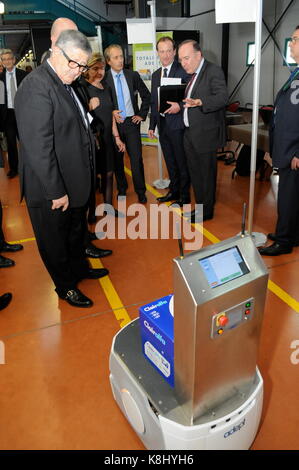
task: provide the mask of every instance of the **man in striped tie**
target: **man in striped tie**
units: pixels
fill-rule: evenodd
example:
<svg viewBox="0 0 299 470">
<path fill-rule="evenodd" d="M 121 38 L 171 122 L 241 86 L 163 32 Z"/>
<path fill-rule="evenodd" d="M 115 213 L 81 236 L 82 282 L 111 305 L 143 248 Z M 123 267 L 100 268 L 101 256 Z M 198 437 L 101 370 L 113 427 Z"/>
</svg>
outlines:
<svg viewBox="0 0 299 470">
<path fill-rule="evenodd" d="M 4 132 L 7 140 L 8 154 L 9 170 L 7 174 L 9 178 L 15 177 L 18 173 L 18 155 L 17 142 L 18 134 L 14 108 L 14 100 L 17 88 L 18 88 L 21 82 L 26 76 L 26 72 L 15 67 L 16 60 L 12 50 L 6 49 L 1 52 L 1 60 L 5 69 L 0 76 L 0 80 L 2 80 L 5 86 L 5 104 L 1 113 L 1 118 Z"/>
<path fill-rule="evenodd" d="M 291 55 L 297 65 L 296 69 L 292 73 L 277 95 L 271 124 L 269 129 L 270 135 L 270 154 L 272 158 L 274 168 L 278 168 L 279 176 L 279 180 L 277 204 L 278 218 L 275 233 L 269 233 L 267 237 L 275 243 L 263 248 L 259 250 L 262 255 L 271 256 L 276 256 L 292 252 L 294 246 L 299 246 L 299 128 L 299 24 L 292 35 L 289 45 Z"/>
</svg>

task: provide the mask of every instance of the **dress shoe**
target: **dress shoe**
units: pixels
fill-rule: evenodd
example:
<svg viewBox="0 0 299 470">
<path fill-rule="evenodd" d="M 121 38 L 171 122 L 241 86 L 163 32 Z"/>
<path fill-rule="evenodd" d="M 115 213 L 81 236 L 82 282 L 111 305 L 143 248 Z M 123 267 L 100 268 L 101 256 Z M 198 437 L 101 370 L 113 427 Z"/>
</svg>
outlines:
<svg viewBox="0 0 299 470">
<path fill-rule="evenodd" d="M 147 204 L 147 199 L 146 195 L 139 195 L 138 198 L 139 203 L 145 204 L 146 202 Z"/>
<path fill-rule="evenodd" d="M 170 205 L 170 206 L 177 205 L 181 207 L 182 207 L 186 204 L 190 204 L 191 202 L 191 200 L 189 199 L 180 199 L 173 201 Z"/>
<path fill-rule="evenodd" d="M 90 243 L 85 249 L 85 254 L 87 257 L 94 258 L 102 258 L 108 256 L 112 254 L 112 250 L 106 249 L 101 249 L 95 246 Z"/>
<path fill-rule="evenodd" d="M 259 252 L 261 255 L 270 256 L 277 256 L 283 254 L 287 254 L 292 252 L 292 246 L 288 245 L 283 245 L 276 242 L 271 245 L 267 247 L 265 247 L 259 248 Z"/>
<path fill-rule="evenodd" d="M 203 214 L 203 216 L 199 215 L 201 214 L 195 210 L 193 210 L 189 215 L 188 222 L 191 223 L 200 223 L 204 221 L 209 220 L 213 218 L 213 213 L 209 214 Z"/>
<path fill-rule="evenodd" d="M 2 310 L 7 307 L 10 302 L 12 298 L 12 294 L 10 293 L 6 293 L 0 296 L 0 310 Z"/>
<path fill-rule="evenodd" d="M 0 251 L 3 252 L 15 252 L 19 251 L 23 249 L 23 246 L 20 244 L 10 244 L 5 241 L 1 244 L 0 245 Z"/>
<path fill-rule="evenodd" d="M 75 288 L 75 289 L 68 290 L 64 295 L 58 294 L 61 299 L 65 300 L 71 305 L 77 307 L 81 307 L 85 308 L 87 307 L 91 307 L 93 304 L 92 300 L 85 296 L 79 289 Z"/>
<path fill-rule="evenodd" d="M 159 197 L 156 200 L 160 203 L 162 203 L 177 200 L 179 199 L 179 194 L 169 191 L 165 196 Z"/>
<path fill-rule="evenodd" d="M 10 267 L 15 265 L 15 262 L 12 260 L 8 258 L 4 257 L 0 255 L 0 268 Z"/>
<path fill-rule="evenodd" d="M 109 274 L 109 273 L 108 269 L 104 268 L 90 268 L 82 277 L 81 279 L 98 279 L 103 277 Z"/>
<path fill-rule="evenodd" d="M 267 238 L 270 239 L 270 240 L 275 242 L 276 241 L 276 237 L 275 233 L 268 233 Z M 299 246 L 299 240 L 297 241 L 296 239 L 293 244 L 294 248 L 295 247 Z"/>
<path fill-rule="evenodd" d="M 16 175 L 17 177 L 18 172 L 14 170 L 10 170 L 9 172 L 8 170 L 7 177 L 11 179 L 15 177 Z"/>
</svg>

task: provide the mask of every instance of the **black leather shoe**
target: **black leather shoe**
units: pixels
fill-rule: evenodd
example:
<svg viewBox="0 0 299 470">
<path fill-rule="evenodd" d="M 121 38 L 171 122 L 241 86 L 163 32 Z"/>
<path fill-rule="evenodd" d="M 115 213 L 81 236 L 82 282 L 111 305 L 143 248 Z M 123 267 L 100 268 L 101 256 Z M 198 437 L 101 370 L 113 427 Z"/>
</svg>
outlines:
<svg viewBox="0 0 299 470">
<path fill-rule="evenodd" d="M 188 220 L 189 223 L 200 223 L 204 221 L 209 220 L 213 218 L 213 213 L 209 214 L 203 214 L 202 218 L 199 213 L 194 210 L 190 213 L 190 216 Z"/>
<path fill-rule="evenodd" d="M 267 238 L 271 240 L 272 241 L 276 242 L 276 237 L 275 233 L 268 233 Z M 299 240 L 297 241 L 296 239 L 293 244 L 294 248 L 295 247 L 299 246 Z"/>
<path fill-rule="evenodd" d="M 4 257 L 0 255 L 0 268 L 4 268 L 14 266 L 15 264 L 16 263 L 12 260 L 8 258 Z"/>
<path fill-rule="evenodd" d="M 146 202 L 147 204 L 147 199 L 146 195 L 139 195 L 138 198 L 139 203 L 145 204 Z"/>
<path fill-rule="evenodd" d="M 2 310 L 7 307 L 10 302 L 12 298 L 12 294 L 10 293 L 6 293 L 0 296 L 0 310 Z"/>
<path fill-rule="evenodd" d="M 4 241 L 1 246 L 1 243 L 0 246 L 0 251 L 3 252 L 15 252 L 19 251 L 23 249 L 23 246 L 20 244 L 11 244 Z"/>
<path fill-rule="evenodd" d="M 109 273 L 108 269 L 104 268 L 94 268 L 96 269 L 90 268 L 87 272 L 82 278 L 83 279 L 98 279 L 103 277 L 109 274 Z"/>
<path fill-rule="evenodd" d="M 278 255 L 291 253 L 293 249 L 292 246 L 286 245 L 282 245 L 276 242 L 271 245 L 267 247 L 265 247 L 259 248 L 259 252 L 261 255 L 270 256 L 278 256 Z"/>
<path fill-rule="evenodd" d="M 160 203 L 162 203 L 177 200 L 179 199 L 179 194 L 169 191 L 165 196 L 159 197 L 156 200 Z"/>
<path fill-rule="evenodd" d="M 190 204 L 191 202 L 191 200 L 189 199 L 178 199 L 180 200 L 176 200 L 172 202 L 170 206 L 177 205 L 181 207 L 182 207 L 186 204 Z"/>
<path fill-rule="evenodd" d="M 93 304 L 92 300 L 85 296 L 80 290 L 76 288 L 77 289 L 72 289 L 67 291 L 65 295 L 60 295 L 58 294 L 60 298 L 67 301 L 70 305 L 77 307 L 83 307 L 81 308 L 91 307 Z"/>
<path fill-rule="evenodd" d="M 112 250 L 106 249 L 108 250 L 98 248 L 90 243 L 86 248 L 85 250 L 85 254 L 87 257 L 96 258 L 102 258 L 108 256 L 112 254 Z"/>
</svg>

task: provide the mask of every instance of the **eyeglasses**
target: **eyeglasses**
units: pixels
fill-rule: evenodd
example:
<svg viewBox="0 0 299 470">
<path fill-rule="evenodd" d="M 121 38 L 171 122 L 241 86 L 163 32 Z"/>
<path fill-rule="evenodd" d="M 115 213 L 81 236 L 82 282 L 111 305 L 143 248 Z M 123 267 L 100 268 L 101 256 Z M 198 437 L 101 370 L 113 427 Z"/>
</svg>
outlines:
<svg viewBox="0 0 299 470">
<path fill-rule="evenodd" d="M 299 40 L 299 37 L 295 37 L 297 36 L 293 37 L 290 39 L 290 42 L 294 44 Z"/>
<path fill-rule="evenodd" d="M 79 69 L 80 72 L 86 72 L 90 68 L 86 65 L 79 64 L 79 63 L 69 58 L 68 56 L 63 49 L 59 48 L 64 56 L 67 60 L 68 62 L 68 66 L 72 69 L 80 68 Z"/>
</svg>

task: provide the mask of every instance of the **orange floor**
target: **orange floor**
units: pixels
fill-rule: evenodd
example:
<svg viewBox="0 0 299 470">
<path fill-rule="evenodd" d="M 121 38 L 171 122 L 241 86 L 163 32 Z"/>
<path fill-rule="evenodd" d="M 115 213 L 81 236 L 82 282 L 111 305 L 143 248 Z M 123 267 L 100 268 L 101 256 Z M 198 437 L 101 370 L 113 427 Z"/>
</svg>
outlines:
<svg viewBox="0 0 299 470">
<path fill-rule="evenodd" d="M 18 179 L 8 180 L 4 169 L 0 169 L 0 195 L 4 209 L 4 228 L 7 241 L 23 240 L 24 250 L 9 256 L 16 261 L 16 267 L 0 270 L 0 294 L 10 290 L 13 294 L 13 300 L 8 308 L 0 312 L 0 339 L 5 345 L 5 365 L 0 365 L 0 449 L 76 449 L 137 450 L 145 448 L 120 411 L 113 398 L 110 387 L 108 362 L 112 339 L 123 323 L 138 316 L 139 306 L 172 292 L 172 259 L 178 255 L 177 240 L 118 239 L 97 241 L 96 245 L 113 250 L 113 255 L 100 261 L 110 272 L 109 278 L 101 281 L 85 280 L 79 285 L 83 292 L 95 301 L 91 309 L 75 309 L 56 297 L 51 281 L 39 257 L 25 205 L 19 203 Z M 299 449 L 299 419 L 298 404 L 299 364 L 292 364 L 291 353 L 299 359 L 291 345 L 296 339 L 299 350 L 299 292 L 298 288 L 299 248 L 295 248 L 292 254 L 264 259 L 269 269 L 271 282 L 268 289 L 258 365 L 264 380 L 264 404 L 261 425 L 251 449 Z M 248 198 L 249 178 L 231 178 L 232 167 L 219 162 L 217 201 L 215 218 L 204 223 L 204 245 L 235 235 L 240 231 L 242 205 Z M 266 233 L 274 229 L 276 217 L 275 203 L 270 183 L 257 181 L 254 226 L 255 231 Z M 148 205 L 155 202 L 157 192 L 151 185 L 157 177 L 157 163 L 154 147 L 144 147 L 145 170 L 148 187 Z M 130 187 L 126 204 L 136 202 L 129 176 Z"/>
</svg>

